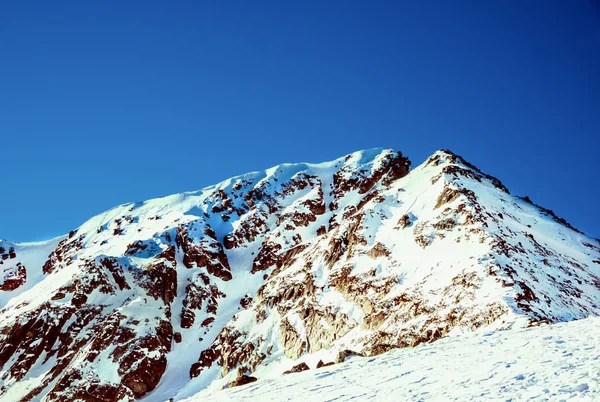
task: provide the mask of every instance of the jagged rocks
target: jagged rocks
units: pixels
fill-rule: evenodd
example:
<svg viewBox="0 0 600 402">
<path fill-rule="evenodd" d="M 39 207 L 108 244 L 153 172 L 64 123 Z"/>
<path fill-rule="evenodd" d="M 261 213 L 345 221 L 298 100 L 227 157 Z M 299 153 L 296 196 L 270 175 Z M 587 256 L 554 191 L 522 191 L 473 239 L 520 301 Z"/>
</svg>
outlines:
<svg viewBox="0 0 600 402">
<path fill-rule="evenodd" d="M 15 265 L 11 266 L 7 264 L 1 264 L 4 266 L 0 266 L 0 280 L 2 281 L 0 284 L 0 291 L 12 291 L 20 287 L 26 282 L 27 278 L 27 269 L 19 261 Z M 10 258 L 16 258 L 16 254 L 12 253 L 8 254 L 3 255 L 9 255 L 9 259 Z M 15 257 L 10 257 L 12 254 Z"/>
<path fill-rule="evenodd" d="M 440 150 L 426 161 L 425 166 L 432 164 L 437 166 L 445 162 L 450 164 L 443 167 L 442 172 L 431 180 L 434 182 L 437 181 L 442 174 L 447 174 L 451 175 L 455 178 L 464 177 L 481 182 L 484 180 L 488 181 L 496 188 L 503 192 L 509 194 L 509 190 L 504 186 L 500 180 L 490 175 L 484 173 L 478 168 L 461 157 L 448 150 Z"/>
<path fill-rule="evenodd" d="M 450 203 L 457 199 L 461 196 L 461 190 L 446 186 L 443 191 L 439 196 L 435 205 L 436 209 L 441 207 L 441 206 L 445 204 Z"/>
<path fill-rule="evenodd" d="M 120 290 L 127 290 L 131 289 L 125 277 L 124 267 L 119 264 L 115 258 L 102 258 L 99 262 L 101 266 L 102 266 L 110 272 L 114 281 L 117 285 Z M 172 261 L 171 257 L 166 257 L 167 259 Z M 158 256 L 161 257 L 161 255 Z"/>
<path fill-rule="evenodd" d="M 282 320 L 279 328 L 281 336 L 281 341 L 285 352 L 285 356 L 293 360 L 297 359 L 306 351 L 307 343 L 294 327 L 287 319 Z"/>
<path fill-rule="evenodd" d="M 72 263 L 74 254 L 83 248 L 83 240 L 86 235 L 81 235 L 77 238 L 68 238 L 61 241 L 53 252 L 49 255 L 48 260 L 43 264 L 42 271 L 47 274 L 51 273 L 62 265 L 69 265 Z"/>
<path fill-rule="evenodd" d="M 190 369 L 190 378 L 194 378 L 200 375 L 204 369 L 211 367 L 217 360 L 221 359 L 221 355 L 220 351 L 215 348 L 210 348 L 201 352 L 200 356 L 197 362 L 192 365 Z"/>
<path fill-rule="evenodd" d="M 136 398 L 140 398 L 155 388 L 166 368 L 167 364 L 166 357 L 162 356 L 158 359 L 141 358 L 141 361 L 137 356 L 128 363 L 131 364 L 136 364 L 136 369 L 128 373 L 122 377 L 122 383 L 133 392 Z"/>
<path fill-rule="evenodd" d="M 254 260 L 251 271 L 253 273 L 259 272 L 267 269 L 271 267 L 277 263 L 282 246 L 279 244 L 271 242 L 264 242 L 257 256 Z"/>
<path fill-rule="evenodd" d="M 160 260 L 148 266 L 144 271 L 136 271 L 136 278 L 139 285 L 147 290 L 148 294 L 156 299 L 160 298 L 166 303 L 172 302 L 177 292 L 177 272 L 170 263 Z"/>
<path fill-rule="evenodd" d="M 402 217 L 398 220 L 397 225 L 402 229 L 404 229 L 412 224 L 410 217 L 408 214 L 405 214 L 401 216 Z"/>
<path fill-rule="evenodd" d="M 399 152 L 384 155 L 377 168 L 373 167 L 370 171 L 366 170 L 353 171 L 351 162 L 352 158 L 348 157 L 342 168 L 335 173 L 333 179 L 333 193 L 335 201 L 329 210 L 337 209 L 337 200 L 352 191 L 358 189 L 359 194 L 365 194 L 375 186 L 375 184 L 381 181 L 383 185 L 388 186 L 394 181 L 407 175 L 411 162 Z"/>
<path fill-rule="evenodd" d="M 185 329 L 190 328 L 192 327 L 195 321 L 195 314 L 193 311 L 184 308 L 181 313 L 180 316 L 180 323 L 181 327 Z"/>
<path fill-rule="evenodd" d="M 78 293 L 74 294 L 71 300 L 71 302 L 75 307 L 79 308 L 86 302 L 88 298 L 87 295 L 81 293 Z"/>
<path fill-rule="evenodd" d="M 60 300 L 65 298 L 65 293 L 61 292 L 56 292 L 51 298 L 51 300 Z"/>
<path fill-rule="evenodd" d="M 335 360 L 335 363 L 342 363 L 348 358 L 353 356 L 357 356 L 364 357 L 364 355 L 358 352 L 346 349 L 345 350 L 341 350 L 338 354 Z"/>
<path fill-rule="evenodd" d="M 436 229 L 441 230 L 452 230 L 453 228 L 456 224 L 455 220 L 452 218 L 448 218 L 439 221 L 431 225 Z"/>
<path fill-rule="evenodd" d="M 428 222 L 420 222 L 415 225 L 413 232 L 414 234 L 414 239 L 415 243 L 419 245 L 420 247 L 425 248 L 430 245 L 434 241 L 434 237 L 432 233 L 427 231 Z"/>
<path fill-rule="evenodd" d="M 11 246 L 7 249 L 4 247 L 0 247 L 0 265 L 5 260 L 11 259 L 15 259 L 17 257 L 16 255 L 15 248 Z"/>
<path fill-rule="evenodd" d="M 228 388 L 230 388 L 245 385 L 256 381 L 259 380 L 255 377 L 247 375 L 241 375 L 239 378 L 234 381 L 233 381 L 228 384 Z"/>
<path fill-rule="evenodd" d="M 245 309 L 249 307 L 252 302 L 253 298 L 248 294 L 246 294 L 240 301 L 240 306 Z"/>
<path fill-rule="evenodd" d="M 379 257 L 389 257 L 390 253 L 387 249 L 382 243 L 378 242 L 366 253 L 371 258 L 375 259 Z"/>
<path fill-rule="evenodd" d="M 294 366 L 289 370 L 283 372 L 282 374 L 285 375 L 310 370 L 310 367 L 304 362 Z"/>
<path fill-rule="evenodd" d="M 335 364 L 335 362 L 329 362 L 325 363 L 321 360 L 320 359 L 316 366 L 317 369 L 324 367 L 327 367 Z"/>
<path fill-rule="evenodd" d="M 268 232 L 269 228 L 267 224 L 267 220 L 269 216 L 265 211 L 259 210 L 251 210 L 240 219 L 237 229 L 224 236 L 223 244 L 226 249 L 230 249 L 237 248 L 245 244 L 254 242 L 255 240 Z"/>
<path fill-rule="evenodd" d="M 183 252 L 183 263 L 188 268 L 205 268 L 209 274 L 227 281 L 232 278 L 229 263 L 226 255 L 220 242 L 216 240 L 214 232 L 210 226 L 195 221 L 178 228 L 176 242 Z"/>
</svg>

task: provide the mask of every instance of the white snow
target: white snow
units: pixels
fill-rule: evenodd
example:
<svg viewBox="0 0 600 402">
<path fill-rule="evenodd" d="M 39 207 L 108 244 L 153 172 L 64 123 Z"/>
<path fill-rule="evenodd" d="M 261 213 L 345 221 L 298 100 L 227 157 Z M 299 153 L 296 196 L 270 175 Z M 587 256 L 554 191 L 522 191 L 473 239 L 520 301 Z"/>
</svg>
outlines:
<svg viewBox="0 0 600 402">
<path fill-rule="evenodd" d="M 288 375 L 261 380 L 244 386 L 218 391 L 205 391 L 183 401 L 189 402 L 246 401 L 435 401 L 600 401 L 600 318 L 589 318 L 582 320 L 524 329 L 490 332 L 443 339 L 432 344 L 426 344 L 412 348 L 394 350 L 376 357 L 352 357 L 340 364 Z"/>
</svg>

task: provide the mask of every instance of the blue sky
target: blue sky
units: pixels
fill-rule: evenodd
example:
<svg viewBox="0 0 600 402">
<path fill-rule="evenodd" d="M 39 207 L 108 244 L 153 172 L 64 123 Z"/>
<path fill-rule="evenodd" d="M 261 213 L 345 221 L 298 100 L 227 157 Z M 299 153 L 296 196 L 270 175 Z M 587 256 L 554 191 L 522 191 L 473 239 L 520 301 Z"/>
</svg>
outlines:
<svg viewBox="0 0 600 402">
<path fill-rule="evenodd" d="M 418 164 L 437 149 L 449 148 L 492 175 L 499 177 L 515 194 L 526 195 L 595 237 L 600 237 L 598 158 L 600 125 L 600 7 L 596 1 L 352 1 L 60 2 L 7 0 L 0 5 L 0 228 L 0 237 L 18 241 L 39 240 L 66 233 L 94 215 L 119 204 L 201 188 L 232 176 L 285 162 L 326 161 L 363 148 L 382 147 L 398 149 Z"/>
</svg>

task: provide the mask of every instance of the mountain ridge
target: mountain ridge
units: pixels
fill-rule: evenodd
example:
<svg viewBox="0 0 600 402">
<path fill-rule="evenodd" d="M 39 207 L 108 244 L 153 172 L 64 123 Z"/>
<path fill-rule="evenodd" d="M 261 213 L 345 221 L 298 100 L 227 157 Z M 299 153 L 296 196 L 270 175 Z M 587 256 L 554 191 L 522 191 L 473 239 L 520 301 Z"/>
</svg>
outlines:
<svg viewBox="0 0 600 402">
<path fill-rule="evenodd" d="M 196 194 L 216 188 L 229 182 L 238 179 L 242 179 L 249 176 L 262 174 L 268 171 L 276 170 L 281 167 L 298 166 L 310 167 L 321 166 L 325 164 L 330 164 L 352 155 L 363 153 L 372 153 L 386 151 L 394 152 L 392 148 L 378 147 L 374 147 L 356 151 L 347 155 L 328 162 L 292 162 L 294 163 L 285 162 L 272 166 L 269 168 L 256 170 L 232 176 L 222 180 L 216 184 L 208 185 L 200 189 L 180 192 L 152 198 L 144 200 L 131 201 L 122 203 L 98 214 L 93 216 L 96 217 L 117 208 L 132 206 L 141 204 L 148 201 L 161 200 L 180 195 L 189 195 Z M 64 238 L 68 234 L 60 234 L 49 239 L 26 241 L 13 241 L 8 238 L 0 238 L 0 242 L 8 242 L 13 244 L 26 245 L 31 245 L 44 243 L 58 239 Z M 459 155 L 449 149 L 443 148 L 436 151 L 432 154 L 445 153 L 451 155 L 459 159 L 461 163 L 478 172 L 482 173 L 480 169 Z M 535 206 L 554 215 L 554 211 L 547 209 L 531 200 L 529 196 L 516 196 Z M 556 216 L 557 219 L 567 226 L 580 233 L 584 232 L 573 226 L 564 218 Z M 88 220 L 72 230 L 77 230 L 91 219 Z M 501 182 L 492 175 L 484 174 L 492 178 Z M 600 244 L 600 238 L 592 238 L 595 240 Z"/>
</svg>

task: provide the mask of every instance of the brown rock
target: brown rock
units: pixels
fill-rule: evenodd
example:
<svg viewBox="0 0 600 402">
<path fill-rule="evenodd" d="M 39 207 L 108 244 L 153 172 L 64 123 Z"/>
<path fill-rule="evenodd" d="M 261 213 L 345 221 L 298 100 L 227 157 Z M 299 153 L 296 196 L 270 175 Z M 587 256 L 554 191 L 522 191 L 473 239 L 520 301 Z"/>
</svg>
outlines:
<svg viewBox="0 0 600 402">
<path fill-rule="evenodd" d="M 249 294 L 246 294 L 240 301 L 240 303 L 241 307 L 245 309 L 249 307 L 252 302 L 253 299 L 252 298 Z"/>
<path fill-rule="evenodd" d="M 240 386 L 257 381 L 257 378 L 252 376 L 245 375 L 241 375 L 239 378 L 229 383 L 228 386 L 230 388 Z"/>
<path fill-rule="evenodd" d="M 74 295 L 71 301 L 71 302 L 74 306 L 79 308 L 80 307 L 87 301 L 87 296 L 84 294 L 78 293 Z"/>
<path fill-rule="evenodd" d="M 180 316 L 181 322 L 181 327 L 184 328 L 191 328 L 194 323 L 195 319 L 195 314 L 193 311 L 183 308 Z"/>
<path fill-rule="evenodd" d="M 64 298 L 65 297 L 65 293 L 61 292 L 56 292 L 51 298 L 51 300 L 59 300 Z"/>
<path fill-rule="evenodd" d="M 411 223 L 412 223 L 409 215 L 408 214 L 404 214 L 399 220 L 397 223 L 398 226 L 403 229 L 411 225 Z"/>
<path fill-rule="evenodd" d="M 303 362 L 299 364 L 294 366 L 289 370 L 285 371 L 282 373 L 283 375 L 300 372 L 308 370 L 310 370 L 310 367 L 305 363 Z"/>
<path fill-rule="evenodd" d="M 320 359 L 316 366 L 317 370 L 318 369 L 322 367 L 325 367 L 330 366 L 335 364 L 335 362 L 329 362 L 325 363 L 321 360 Z"/>
<path fill-rule="evenodd" d="M 8 276 L 0 286 L 0 290 L 6 291 L 10 291 L 14 290 L 18 288 L 26 282 L 27 278 L 27 272 L 25 267 L 19 262 L 14 268 L 7 270 L 4 274 Z"/>
<path fill-rule="evenodd" d="M 388 250 L 386 248 L 382 243 L 378 242 L 366 253 L 368 256 L 374 259 L 380 257 L 388 257 L 390 254 Z"/>
<path fill-rule="evenodd" d="M 338 354 L 336 358 L 335 363 L 341 363 L 345 361 L 348 357 L 357 356 L 364 357 L 364 355 L 360 353 L 354 351 L 348 350 L 343 350 L 338 353 Z"/>
</svg>

